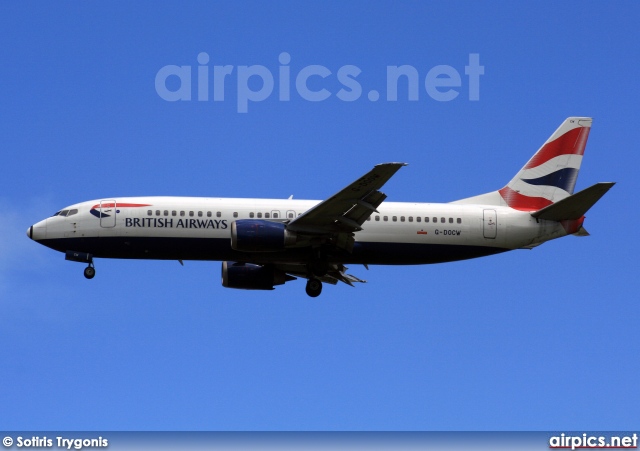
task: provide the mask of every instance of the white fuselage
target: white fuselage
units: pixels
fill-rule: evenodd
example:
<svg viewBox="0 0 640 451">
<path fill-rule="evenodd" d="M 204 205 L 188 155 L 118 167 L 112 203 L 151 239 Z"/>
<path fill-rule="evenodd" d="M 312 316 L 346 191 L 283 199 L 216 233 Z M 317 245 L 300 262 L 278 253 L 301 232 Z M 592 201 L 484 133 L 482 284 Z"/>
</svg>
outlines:
<svg viewBox="0 0 640 451">
<path fill-rule="evenodd" d="M 242 219 L 260 219 L 278 222 L 291 221 L 321 201 L 303 200 L 166 197 L 130 197 L 89 201 L 69 206 L 63 210 L 68 216 L 57 215 L 35 224 L 30 232 L 33 239 L 62 252 L 71 251 L 89 252 L 96 257 L 198 260 L 297 261 L 306 259 L 304 251 L 293 249 L 276 253 L 243 253 L 232 250 L 230 244 L 231 222 Z M 384 202 L 355 235 L 356 245 L 352 253 L 341 254 L 339 258 L 343 263 L 400 264 L 415 264 L 457 260 L 533 246 L 568 234 L 559 222 L 534 219 L 530 214 L 507 207 L 458 204 Z"/>
</svg>

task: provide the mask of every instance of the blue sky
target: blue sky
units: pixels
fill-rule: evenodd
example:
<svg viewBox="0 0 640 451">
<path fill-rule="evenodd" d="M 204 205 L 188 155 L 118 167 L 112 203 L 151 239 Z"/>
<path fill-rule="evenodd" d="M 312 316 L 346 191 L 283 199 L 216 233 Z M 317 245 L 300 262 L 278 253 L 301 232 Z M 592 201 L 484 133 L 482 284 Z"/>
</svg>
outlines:
<svg viewBox="0 0 640 451">
<path fill-rule="evenodd" d="M 4 1 L 0 7 L 1 116 L 0 215 L 0 429 L 35 430 L 616 430 L 637 428 L 640 417 L 637 254 L 638 141 L 640 6 L 634 2 L 538 2 L 533 8 L 517 2 L 228 2 L 87 3 L 68 5 Z M 516 251 L 483 259 L 431 266 L 351 268 L 352 273 L 370 281 L 355 288 L 326 286 L 321 298 L 309 299 L 300 280 L 267 292 L 228 290 L 220 286 L 220 262 L 96 261 L 97 278 L 85 281 L 80 264 L 64 261 L 63 255 L 27 240 L 26 228 L 63 207 L 83 200 L 144 195 L 326 199 L 381 161 L 409 162 L 384 188 L 390 201 L 446 202 L 502 188 L 567 116 L 593 116 L 594 120 L 577 189 L 602 181 L 619 182 L 586 216 L 590 238 L 567 237 L 529 251 Z M 329 89 L 331 97 L 317 103 L 300 98 L 291 83 L 291 101 L 279 101 L 277 89 L 264 101 L 248 103 L 248 113 L 237 113 L 238 66 L 262 65 L 278 78 L 280 53 L 289 53 L 291 80 L 307 65 L 324 65 L 333 75 L 309 79 L 310 90 Z M 234 65 L 223 101 L 197 101 L 196 86 L 191 101 L 164 101 L 155 89 L 156 73 L 166 65 L 193 66 L 194 81 L 201 51 L 211 56 L 208 65 Z M 428 96 L 423 83 L 430 68 L 449 65 L 462 75 L 456 99 L 440 102 Z M 419 100 L 409 101 L 401 84 L 397 102 L 385 100 L 386 67 L 415 66 L 420 76 Z M 359 67 L 363 95 L 352 103 L 338 99 L 337 70 L 347 65 Z M 469 78 L 463 73 L 471 54 L 478 54 L 484 68 L 477 101 L 469 101 Z M 372 88 L 382 93 L 377 103 L 367 99 Z M 256 92 L 262 86 L 254 77 L 249 87 Z M 178 89 L 175 77 L 166 86 Z"/>
</svg>

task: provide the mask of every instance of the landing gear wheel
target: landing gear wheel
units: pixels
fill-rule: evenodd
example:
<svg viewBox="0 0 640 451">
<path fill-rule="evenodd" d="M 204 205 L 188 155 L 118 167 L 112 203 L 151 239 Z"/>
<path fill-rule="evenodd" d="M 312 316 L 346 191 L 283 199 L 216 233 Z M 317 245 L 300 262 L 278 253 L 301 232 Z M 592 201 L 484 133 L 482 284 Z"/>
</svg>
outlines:
<svg viewBox="0 0 640 451">
<path fill-rule="evenodd" d="M 95 275 L 96 272 L 94 267 L 93 266 L 89 266 L 85 268 L 84 273 L 85 278 L 90 279 L 92 279 Z"/>
<path fill-rule="evenodd" d="M 306 293 L 311 297 L 316 297 L 320 295 L 322 290 L 322 283 L 320 280 L 311 278 L 307 281 L 306 288 Z"/>
</svg>

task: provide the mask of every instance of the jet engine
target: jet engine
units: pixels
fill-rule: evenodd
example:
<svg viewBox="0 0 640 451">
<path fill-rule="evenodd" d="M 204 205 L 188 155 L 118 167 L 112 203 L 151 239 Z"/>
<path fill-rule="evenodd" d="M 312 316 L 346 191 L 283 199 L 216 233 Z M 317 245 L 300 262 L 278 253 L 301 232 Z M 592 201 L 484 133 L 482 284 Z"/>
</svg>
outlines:
<svg viewBox="0 0 640 451">
<path fill-rule="evenodd" d="M 275 285 L 281 285 L 288 281 L 297 279 L 286 274 L 286 273 L 271 266 L 262 266 L 253 264 L 222 261 L 222 284 L 224 287 L 231 288 L 255 290 L 273 290 Z"/>
<path fill-rule="evenodd" d="M 296 244 L 297 238 L 296 234 L 287 230 L 285 224 L 278 222 L 274 222 L 262 220 L 244 219 L 235 221 L 231 225 L 231 246 L 234 250 L 246 252 L 272 252 L 279 251 Z"/>
</svg>

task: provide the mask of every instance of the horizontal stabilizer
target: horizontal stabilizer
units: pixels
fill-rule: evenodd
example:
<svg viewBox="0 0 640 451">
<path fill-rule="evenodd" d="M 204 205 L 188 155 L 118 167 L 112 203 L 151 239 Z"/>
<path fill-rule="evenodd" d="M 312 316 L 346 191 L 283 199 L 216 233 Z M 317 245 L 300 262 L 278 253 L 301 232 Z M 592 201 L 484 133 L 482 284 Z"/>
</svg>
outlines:
<svg viewBox="0 0 640 451">
<path fill-rule="evenodd" d="M 571 220 L 576 220 L 582 217 L 615 183 L 613 182 L 601 182 L 555 203 L 530 214 L 535 218 L 554 221 Z"/>
<path fill-rule="evenodd" d="M 577 232 L 573 234 L 574 236 L 583 237 L 590 236 L 589 232 L 582 226 L 581 226 Z"/>
</svg>

